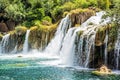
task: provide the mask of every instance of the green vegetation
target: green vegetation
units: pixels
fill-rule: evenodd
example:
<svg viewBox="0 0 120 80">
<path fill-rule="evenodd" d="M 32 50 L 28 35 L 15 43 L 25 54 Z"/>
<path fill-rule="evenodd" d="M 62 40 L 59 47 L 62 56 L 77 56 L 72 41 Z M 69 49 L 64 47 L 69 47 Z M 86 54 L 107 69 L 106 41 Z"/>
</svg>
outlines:
<svg viewBox="0 0 120 80">
<path fill-rule="evenodd" d="M 108 14 L 106 15 L 112 17 L 112 21 L 114 22 L 115 26 L 119 27 L 120 29 L 120 0 L 114 0 L 113 2 L 112 0 L 113 6 L 114 7 L 107 11 Z"/>
<path fill-rule="evenodd" d="M 8 20 L 15 21 L 16 25 L 19 24 L 21 24 L 23 26 L 30 27 L 36 25 L 35 21 L 39 21 L 40 23 L 44 23 L 48 25 L 52 24 L 50 23 L 55 23 L 61 19 L 64 12 L 74 10 L 72 9 L 83 8 L 94 7 L 104 9 L 109 9 L 114 2 L 111 0 L 11 0 L 13 1 L 9 0 L 0 0 L 0 21 L 4 21 Z"/>
</svg>

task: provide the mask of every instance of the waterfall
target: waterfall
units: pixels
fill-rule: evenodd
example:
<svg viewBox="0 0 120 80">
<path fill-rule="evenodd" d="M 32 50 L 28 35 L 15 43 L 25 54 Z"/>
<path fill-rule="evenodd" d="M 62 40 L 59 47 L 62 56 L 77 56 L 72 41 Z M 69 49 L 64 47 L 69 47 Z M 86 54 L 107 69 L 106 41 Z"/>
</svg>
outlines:
<svg viewBox="0 0 120 80">
<path fill-rule="evenodd" d="M 6 53 L 8 49 L 8 47 L 7 47 L 9 44 L 9 40 L 10 34 L 7 34 L 3 36 L 0 46 L 0 53 Z"/>
<path fill-rule="evenodd" d="M 69 65 L 67 66 L 71 65 L 72 66 L 74 62 L 73 63 L 74 59 L 74 52 L 75 48 L 74 43 L 76 35 L 75 33 L 74 35 L 74 32 L 76 28 L 72 28 L 70 29 L 69 29 L 67 34 L 66 35 L 63 42 L 63 46 L 60 52 L 61 60 L 62 60 L 62 64 Z"/>
<path fill-rule="evenodd" d="M 118 71 L 119 65 L 120 53 L 120 29 L 118 29 L 118 35 L 117 40 L 115 44 L 115 58 L 116 68 Z"/>
<path fill-rule="evenodd" d="M 23 46 L 23 53 L 27 53 L 29 48 L 28 43 L 29 36 L 30 30 L 27 30 L 25 37 L 25 40 Z"/>
<path fill-rule="evenodd" d="M 105 49 L 104 56 L 104 64 L 107 65 L 107 58 L 108 60 L 107 53 L 107 49 L 108 37 L 108 31 L 106 31 L 106 36 L 104 41 L 105 45 Z"/>
<path fill-rule="evenodd" d="M 66 36 L 67 31 L 71 26 L 71 22 L 69 18 L 69 15 L 66 16 L 66 17 L 62 19 L 59 25 L 55 34 L 55 36 L 48 45 L 44 51 L 46 53 L 53 53 L 58 54 L 62 45 L 62 41 L 63 41 L 65 34 Z"/>
<path fill-rule="evenodd" d="M 90 18 L 79 27 L 75 28 L 73 28 L 69 29 L 69 30 L 65 37 L 63 41 L 63 45 L 61 50 L 60 52 L 62 63 L 60 64 L 65 64 L 69 66 L 73 66 L 75 65 L 83 67 L 89 67 L 90 58 L 91 48 L 94 53 L 95 38 L 96 34 L 96 33 L 98 29 L 99 28 L 103 25 L 105 25 L 108 21 L 109 23 L 109 20 L 105 20 L 103 23 L 102 15 L 105 14 L 102 10 L 101 12 L 96 13 L 96 16 L 93 16 Z M 78 34 L 81 33 L 80 35 Z M 77 45 L 76 43 L 77 40 Z"/>
<path fill-rule="evenodd" d="M 12 49 L 14 50 L 10 52 L 12 53 L 17 53 L 17 44 L 14 49 Z"/>
</svg>

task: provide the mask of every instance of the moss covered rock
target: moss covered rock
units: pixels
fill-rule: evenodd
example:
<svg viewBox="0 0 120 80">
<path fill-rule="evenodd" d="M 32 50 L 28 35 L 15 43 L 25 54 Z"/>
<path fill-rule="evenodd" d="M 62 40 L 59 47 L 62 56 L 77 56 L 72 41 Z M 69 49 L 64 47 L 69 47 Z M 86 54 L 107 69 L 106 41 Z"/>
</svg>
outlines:
<svg viewBox="0 0 120 80">
<path fill-rule="evenodd" d="M 53 24 L 55 25 L 46 26 L 46 25 L 35 26 L 30 28 L 29 42 L 31 46 L 32 49 L 40 49 L 42 50 L 46 47 L 44 46 L 48 46 L 47 45 L 53 37 L 56 30 L 56 28 L 57 24 Z"/>
<path fill-rule="evenodd" d="M 2 39 L 3 35 L 0 33 L 0 42 Z"/>
<path fill-rule="evenodd" d="M 109 39 L 108 37 L 108 51 L 112 50 L 113 48 L 114 50 L 114 46 L 117 38 L 117 27 L 113 25 L 115 24 L 109 24 L 104 26 L 103 26 L 99 28 L 96 35 L 95 44 L 96 46 L 100 46 L 104 44 L 104 42 L 106 35 L 106 30 L 108 34 Z"/>
<path fill-rule="evenodd" d="M 79 25 L 86 21 L 87 19 L 94 15 L 95 15 L 95 11 L 94 11 L 90 9 L 78 9 L 70 11 L 69 16 L 70 14 L 70 18 L 72 22 L 72 26 L 76 26 L 74 25 L 78 24 L 76 25 L 80 24 Z"/>
</svg>

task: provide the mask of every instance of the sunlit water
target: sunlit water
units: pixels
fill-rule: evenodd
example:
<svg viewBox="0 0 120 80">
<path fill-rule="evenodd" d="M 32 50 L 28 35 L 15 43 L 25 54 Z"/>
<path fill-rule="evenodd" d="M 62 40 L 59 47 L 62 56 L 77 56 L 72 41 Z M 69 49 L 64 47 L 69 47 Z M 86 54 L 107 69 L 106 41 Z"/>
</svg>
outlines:
<svg viewBox="0 0 120 80">
<path fill-rule="evenodd" d="M 60 64 L 61 62 L 59 61 L 61 61 L 58 56 L 53 56 L 53 54 L 46 54 L 48 55 L 41 53 L 35 53 L 35 51 L 33 51 L 29 54 L 24 54 L 4 55 L 0 55 L 0 80 L 119 80 L 120 78 L 119 74 L 117 74 L 113 76 L 98 76 L 91 74 L 91 70 L 87 69 L 83 69 L 78 67 L 65 67 L 65 66 Z"/>
</svg>

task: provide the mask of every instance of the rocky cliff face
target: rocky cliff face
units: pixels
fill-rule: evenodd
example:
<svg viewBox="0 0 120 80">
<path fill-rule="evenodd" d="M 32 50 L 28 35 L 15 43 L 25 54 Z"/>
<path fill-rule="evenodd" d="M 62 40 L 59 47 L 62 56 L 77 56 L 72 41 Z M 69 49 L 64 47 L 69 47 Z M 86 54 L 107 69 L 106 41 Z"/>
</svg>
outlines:
<svg viewBox="0 0 120 80">
<path fill-rule="evenodd" d="M 8 28 L 6 24 L 2 22 L 0 24 L 0 32 L 7 32 L 8 30 Z"/>
<path fill-rule="evenodd" d="M 70 14 L 70 18 L 72 23 L 72 26 L 79 26 L 80 25 L 92 16 L 95 15 L 95 11 L 90 9 L 75 9 L 77 10 L 73 10 L 68 14 Z"/>
<path fill-rule="evenodd" d="M 15 29 L 15 22 L 10 20 L 9 20 L 5 22 L 0 22 L 0 32 L 6 32 L 11 31 Z"/>
<path fill-rule="evenodd" d="M 55 29 L 56 25 L 53 25 L 54 28 L 51 27 L 50 29 L 50 26 L 45 28 L 46 29 L 40 29 L 37 27 L 33 27 L 30 29 L 29 42 L 31 49 L 38 49 L 43 50 L 48 44 L 53 37 L 56 30 L 56 27 Z"/>
</svg>

